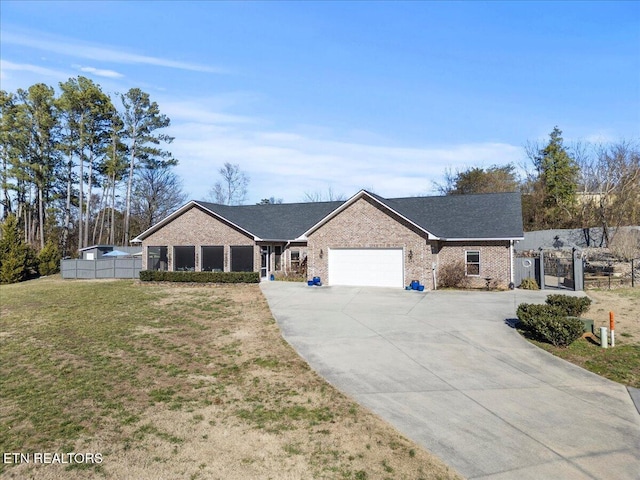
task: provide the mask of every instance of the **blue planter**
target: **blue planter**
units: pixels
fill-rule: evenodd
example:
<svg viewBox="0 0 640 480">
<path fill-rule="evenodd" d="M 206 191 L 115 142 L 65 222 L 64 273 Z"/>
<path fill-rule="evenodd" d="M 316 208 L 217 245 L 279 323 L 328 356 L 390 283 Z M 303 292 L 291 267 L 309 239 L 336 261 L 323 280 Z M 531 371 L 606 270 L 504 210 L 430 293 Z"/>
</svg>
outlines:
<svg viewBox="0 0 640 480">
<path fill-rule="evenodd" d="M 307 281 L 308 286 L 314 286 L 314 281 L 312 280 L 308 280 L 310 281 Z"/>
</svg>

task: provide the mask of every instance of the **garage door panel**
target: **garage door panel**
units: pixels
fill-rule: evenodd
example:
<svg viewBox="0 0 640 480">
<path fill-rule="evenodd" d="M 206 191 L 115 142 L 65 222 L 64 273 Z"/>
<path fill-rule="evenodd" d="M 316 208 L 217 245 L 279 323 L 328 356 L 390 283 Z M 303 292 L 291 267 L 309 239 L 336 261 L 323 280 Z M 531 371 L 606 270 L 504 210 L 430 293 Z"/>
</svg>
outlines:
<svg viewBox="0 0 640 480">
<path fill-rule="evenodd" d="M 403 273 L 403 252 L 402 248 L 394 249 L 329 249 L 328 253 L 329 273 L 328 284 L 333 285 L 397 287 L 402 287 L 404 282 Z"/>
</svg>

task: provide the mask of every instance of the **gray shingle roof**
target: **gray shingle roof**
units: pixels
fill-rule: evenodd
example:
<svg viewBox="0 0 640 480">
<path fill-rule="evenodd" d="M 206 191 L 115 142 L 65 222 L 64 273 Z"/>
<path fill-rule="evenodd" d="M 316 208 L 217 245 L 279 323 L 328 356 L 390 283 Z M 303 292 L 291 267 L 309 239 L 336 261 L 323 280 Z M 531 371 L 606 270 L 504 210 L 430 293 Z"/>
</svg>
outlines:
<svg viewBox="0 0 640 480">
<path fill-rule="evenodd" d="M 366 192 L 378 201 L 439 238 L 448 239 L 477 239 L 522 238 L 523 232 L 520 193 L 507 193 L 421 197 L 413 197 L 388 199 Z M 343 201 L 330 202 L 264 205 L 230 206 L 201 202 L 197 203 L 225 218 L 236 225 L 262 239 L 279 240 L 292 240 L 299 237 L 344 203 Z"/>
<path fill-rule="evenodd" d="M 230 206 L 198 201 L 197 203 L 223 217 L 243 229 L 264 240 L 292 240 L 297 238 L 322 219 L 344 203 L 343 201 L 285 204 L 274 204 L 235 206 Z"/>
<path fill-rule="evenodd" d="M 425 197 L 415 197 L 391 199 L 378 199 L 386 205 L 421 227 L 440 238 L 446 239 L 521 238 L 523 234 L 523 229 L 521 205 L 521 197 L 519 193 L 493 193 L 495 194 L 456 195 Z"/>
<path fill-rule="evenodd" d="M 135 240 L 140 241 L 170 221 L 184 209 L 195 203 L 201 207 L 214 213 L 252 235 L 263 240 L 280 240 L 287 241 L 299 238 L 346 203 L 356 199 L 361 195 L 367 195 L 436 237 L 442 239 L 511 239 L 523 237 L 521 202 L 519 193 L 505 193 L 470 195 L 457 195 L 434 197 L 414 197 L 387 199 L 366 191 L 362 191 L 346 202 L 340 201 L 308 203 L 231 206 L 199 201 L 190 202 L 174 213 L 138 236 Z"/>
</svg>

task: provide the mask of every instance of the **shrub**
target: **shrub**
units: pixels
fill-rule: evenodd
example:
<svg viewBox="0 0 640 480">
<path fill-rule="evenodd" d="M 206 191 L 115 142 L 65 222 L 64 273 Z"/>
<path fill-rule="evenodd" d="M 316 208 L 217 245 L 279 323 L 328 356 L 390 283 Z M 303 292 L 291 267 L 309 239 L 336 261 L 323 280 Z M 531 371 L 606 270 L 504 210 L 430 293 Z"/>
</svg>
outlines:
<svg viewBox="0 0 640 480">
<path fill-rule="evenodd" d="M 559 316 L 536 319 L 534 326 L 537 335 L 555 346 L 562 347 L 566 347 L 582 336 L 583 332 L 583 324 L 579 319 L 575 318 Z"/>
<path fill-rule="evenodd" d="M 50 275 L 59 272 L 60 268 L 61 254 L 56 244 L 51 241 L 48 241 L 44 248 L 38 253 L 38 270 L 41 275 Z"/>
<path fill-rule="evenodd" d="M 0 283 L 14 283 L 19 282 L 27 278 L 35 266 L 36 262 L 35 256 L 31 247 L 24 242 L 17 218 L 13 215 L 9 215 L 2 226 L 1 230 L 0 245 Z"/>
<path fill-rule="evenodd" d="M 179 271 L 175 272 L 169 271 L 161 271 L 145 270 L 140 272 L 140 281 L 147 281 L 183 282 L 206 283 L 260 283 L 259 272 L 191 272 Z"/>
<path fill-rule="evenodd" d="M 306 274 L 292 272 L 282 273 L 280 272 L 275 274 L 275 280 L 281 281 L 294 282 L 306 282 Z"/>
<path fill-rule="evenodd" d="M 565 312 L 561 307 L 554 305 L 527 304 L 525 303 L 518 306 L 517 314 L 523 328 L 529 331 L 536 339 L 544 341 L 560 347 L 566 347 L 581 336 L 583 332 L 583 324 L 578 318 L 568 318 Z"/>
<path fill-rule="evenodd" d="M 587 297 L 572 297 L 572 296 L 556 294 L 557 295 L 548 295 L 546 301 L 548 305 L 559 307 L 563 310 L 565 316 L 571 316 L 578 317 L 587 311 L 591 304 L 591 299 Z"/>
<path fill-rule="evenodd" d="M 459 262 L 443 264 L 439 266 L 438 269 L 437 281 L 438 287 L 445 288 L 466 288 L 468 285 L 468 280 L 465 274 L 465 269 L 464 262 L 458 261 Z"/>
<path fill-rule="evenodd" d="M 555 306 L 540 304 L 530 304 L 524 303 L 519 305 L 516 314 L 522 325 L 525 329 L 532 330 L 533 325 L 538 318 L 542 318 L 558 316 L 564 316 L 564 311 L 561 309 Z"/>
<path fill-rule="evenodd" d="M 523 279 L 519 287 L 519 288 L 529 290 L 540 290 L 539 286 L 537 282 L 534 278 L 526 278 L 524 279 Z"/>
</svg>

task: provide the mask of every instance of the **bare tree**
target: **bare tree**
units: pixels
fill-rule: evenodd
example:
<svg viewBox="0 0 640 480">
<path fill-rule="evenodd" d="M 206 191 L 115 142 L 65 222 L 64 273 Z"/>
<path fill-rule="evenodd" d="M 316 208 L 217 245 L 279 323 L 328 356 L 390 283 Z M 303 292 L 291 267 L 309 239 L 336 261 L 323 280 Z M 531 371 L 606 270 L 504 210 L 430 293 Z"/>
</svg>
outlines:
<svg viewBox="0 0 640 480">
<path fill-rule="evenodd" d="M 248 175 L 241 171 L 238 164 L 233 164 L 226 162 L 222 168 L 218 171 L 222 179 L 215 183 L 209 194 L 210 199 L 215 203 L 227 205 L 242 205 L 246 201 L 247 189 L 249 183 L 249 179 Z"/>
<path fill-rule="evenodd" d="M 132 199 L 132 213 L 137 221 L 137 227 L 142 230 L 146 230 L 186 202 L 186 196 L 183 192 L 181 179 L 173 172 L 171 166 L 163 165 L 154 168 L 144 168 L 139 170 L 134 183 Z"/>
<path fill-rule="evenodd" d="M 342 193 L 338 194 L 334 192 L 332 187 L 330 185 L 325 192 L 319 191 L 309 192 L 305 192 L 303 202 L 307 202 L 311 203 L 329 201 L 342 201 L 346 200 L 346 196 Z"/>
<path fill-rule="evenodd" d="M 268 198 L 263 198 L 259 203 L 258 201 L 257 205 L 274 204 L 282 204 L 284 199 L 280 198 L 276 198 L 272 196 Z"/>
<path fill-rule="evenodd" d="M 604 239 L 607 244 L 613 243 L 615 233 L 618 227 L 625 225 L 636 225 L 640 223 L 640 149 L 638 144 L 626 141 L 621 141 L 615 144 L 605 145 L 595 145 L 590 150 L 591 154 L 584 154 L 578 158 L 581 175 L 580 181 L 582 194 L 581 203 L 582 221 L 584 225 L 595 224 L 602 227 Z"/>
</svg>

